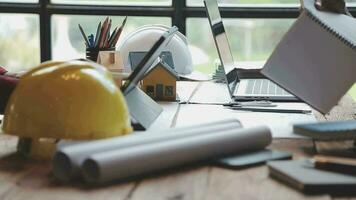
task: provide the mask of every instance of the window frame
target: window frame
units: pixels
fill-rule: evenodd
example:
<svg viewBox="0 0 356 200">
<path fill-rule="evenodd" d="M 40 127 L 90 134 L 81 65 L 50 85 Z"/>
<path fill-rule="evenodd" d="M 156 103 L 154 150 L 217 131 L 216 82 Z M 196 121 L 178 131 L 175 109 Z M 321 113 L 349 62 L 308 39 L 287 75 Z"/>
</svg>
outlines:
<svg viewBox="0 0 356 200">
<path fill-rule="evenodd" d="M 104 5 L 93 5 L 71 4 L 55 4 L 50 2 L 50 0 L 39 0 L 39 3 L 14 3 L 0 2 L 0 13 L 39 14 L 40 34 L 40 48 L 41 62 L 50 60 L 52 56 L 51 47 L 51 16 L 56 14 L 73 15 L 94 15 L 117 16 L 140 16 L 163 17 L 170 17 L 172 21 L 172 25 L 178 26 L 180 33 L 186 34 L 186 22 L 187 18 L 201 18 L 206 17 L 205 8 L 203 7 L 188 7 L 186 4 L 186 0 L 172 0 L 172 6 L 138 6 Z M 223 18 L 296 18 L 299 14 L 299 7 L 296 5 L 292 6 L 288 5 L 284 6 L 271 4 L 271 6 L 262 5 L 264 6 L 238 6 L 220 7 L 220 11 Z M 356 14 L 356 7 L 349 7 L 351 14 L 355 16 Z"/>
</svg>

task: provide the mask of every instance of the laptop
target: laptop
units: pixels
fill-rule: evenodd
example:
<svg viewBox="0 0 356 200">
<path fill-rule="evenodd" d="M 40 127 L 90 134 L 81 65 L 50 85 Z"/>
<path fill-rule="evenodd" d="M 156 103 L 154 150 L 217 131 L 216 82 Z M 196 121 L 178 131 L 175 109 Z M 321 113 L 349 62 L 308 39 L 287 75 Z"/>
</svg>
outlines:
<svg viewBox="0 0 356 200">
<path fill-rule="evenodd" d="M 256 76 L 251 76 L 252 78 L 247 77 L 242 75 L 243 70 L 240 70 L 235 66 L 231 50 L 219 10 L 217 0 L 204 0 L 206 11 L 208 17 L 212 32 L 223 70 L 225 78 L 231 98 L 238 101 L 260 100 L 281 101 L 300 101 L 300 100 L 277 85 L 271 81 L 263 77 L 259 72 L 255 72 Z"/>
</svg>

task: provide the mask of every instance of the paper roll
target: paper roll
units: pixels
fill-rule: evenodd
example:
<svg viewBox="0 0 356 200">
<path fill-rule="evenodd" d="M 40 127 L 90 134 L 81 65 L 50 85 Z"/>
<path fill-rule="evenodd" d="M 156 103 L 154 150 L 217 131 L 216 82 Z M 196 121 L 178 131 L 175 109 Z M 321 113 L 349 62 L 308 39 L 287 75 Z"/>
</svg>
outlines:
<svg viewBox="0 0 356 200">
<path fill-rule="evenodd" d="M 217 134 L 212 133 L 192 136 L 141 145 L 94 154 L 84 161 L 82 168 L 83 175 L 86 181 L 90 183 L 103 183 L 133 177 L 150 173 L 169 168 L 180 166 L 186 164 L 212 159 L 227 155 L 262 149 L 271 143 L 272 138 L 270 130 L 266 127 L 255 127 L 257 128 L 237 129 L 230 129 L 221 131 Z"/>
<path fill-rule="evenodd" d="M 204 124 L 166 130 L 165 130 L 160 133 L 151 132 L 147 132 L 114 138 L 81 143 L 72 145 L 61 144 L 58 149 L 53 158 L 52 170 L 56 178 L 63 181 L 67 181 L 75 177 L 80 175 L 80 171 L 79 166 L 81 166 L 84 160 L 89 156 L 96 153 L 125 148 L 136 145 L 152 143 L 160 141 L 169 140 L 185 137 L 214 132 L 219 132 L 224 130 L 237 129 L 241 127 L 240 122 L 236 119 L 227 119 Z"/>
</svg>

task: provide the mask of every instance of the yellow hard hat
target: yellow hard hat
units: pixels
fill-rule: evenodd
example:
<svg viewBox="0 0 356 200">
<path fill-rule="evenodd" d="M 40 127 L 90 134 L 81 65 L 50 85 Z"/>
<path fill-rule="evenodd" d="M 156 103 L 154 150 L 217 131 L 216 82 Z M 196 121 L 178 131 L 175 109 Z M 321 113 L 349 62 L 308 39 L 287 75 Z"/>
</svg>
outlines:
<svg viewBox="0 0 356 200">
<path fill-rule="evenodd" d="M 128 109 L 126 103 L 122 94 L 116 86 L 110 73 L 102 66 L 95 63 L 83 61 L 53 62 L 44 63 L 23 75 L 11 96 L 7 105 L 5 112 L 3 124 L 3 131 L 7 134 L 15 135 L 25 138 L 39 139 L 41 138 L 66 139 L 83 140 L 104 138 L 127 134 L 132 131 Z"/>
</svg>

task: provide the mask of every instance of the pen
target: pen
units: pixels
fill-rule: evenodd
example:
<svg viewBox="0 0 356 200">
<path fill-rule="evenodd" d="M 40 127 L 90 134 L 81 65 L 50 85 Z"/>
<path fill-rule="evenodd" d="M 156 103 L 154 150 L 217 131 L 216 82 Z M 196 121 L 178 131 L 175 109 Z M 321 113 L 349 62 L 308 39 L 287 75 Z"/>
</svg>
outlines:
<svg viewBox="0 0 356 200">
<path fill-rule="evenodd" d="M 88 35 L 89 45 L 89 47 L 94 47 L 94 36 L 92 33 L 89 37 Z"/>
<path fill-rule="evenodd" d="M 236 107 L 249 107 L 247 106 L 254 107 L 276 107 L 277 105 L 271 103 L 273 102 L 267 101 L 251 101 L 249 102 L 232 102 L 224 104 L 223 105 L 223 106 Z"/>
<path fill-rule="evenodd" d="M 78 25 L 79 29 L 85 41 L 87 47 L 88 46 L 89 48 L 89 42 L 85 33 L 83 29 L 79 23 Z"/>
<path fill-rule="evenodd" d="M 269 109 L 271 108 L 252 107 L 240 106 L 237 106 L 233 107 L 228 107 L 228 109 L 237 110 L 247 111 L 256 112 L 266 112 L 283 113 L 294 113 L 307 114 L 312 112 L 309 110 L 290 109 L 281 109 L 275 108 Z"/>
</svg>

